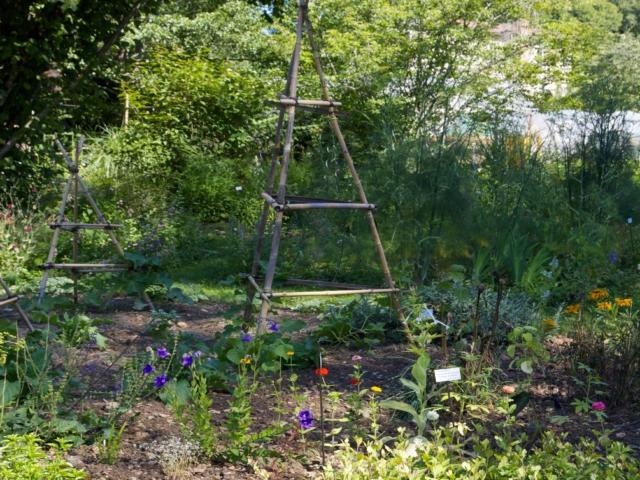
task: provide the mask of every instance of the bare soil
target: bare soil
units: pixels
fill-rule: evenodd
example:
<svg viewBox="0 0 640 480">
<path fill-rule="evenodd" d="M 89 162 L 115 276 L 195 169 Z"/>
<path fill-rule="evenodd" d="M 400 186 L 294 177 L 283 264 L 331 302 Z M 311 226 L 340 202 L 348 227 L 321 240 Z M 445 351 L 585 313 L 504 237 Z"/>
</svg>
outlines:
<svg viewBox="0 0 640 480">
<path fill-rule="evenodd" d="M 180 430 L 170 411 L 157 399 L 142 400 L 127 416 L 128 424 L 123 436 L 120 458 L 114 465 L 100 464 L 96 445 L 84 445 L 69 452 L 68 459 L 74 466 L 84 469 L 93 479 L 134 480 L 150 480 L 171 478 L 164 473 L 157 454 L 153 452 L 153 445 L 171 438 L 180 438 Z M 115 302 L 109 312 L 98 312 L 91 314 L 104 321 L 100 328 L 102 334 L 108 338 L 107 349 L 102 351 L 88 344 L 84 352 L 82 372 L 93 393 L 77 405 L 79 409 L 92 408 L 103 414 L 113 407 L 113 393 L 120 379 L 119 370 L 128 357 L 154 344 L 153 340 L 143 333 L 150 318 L 150 313 L 134 311 L 128 301 Z M 545 370 L 536 374 L 529 390 L 532 399 L 518 417 L 517 428 L 527 431 L 534 440 L 545 428 L 566 433 L 571 441 L 602 427 L 574 415 L 571 403 L 575 394 L 573 383 L 562 360 L 562 353 L 569 340 L 558 336 L 550 339 L 548 347 L 553 359 Z M 297 479 L 317 477 L 320 471 L 319 432 L 315 431 L 304 443 L 293 426 L 296 420 L 291 416 L 292 431 L 278 439 L 273 447 L 280 457 L 266 462 L 261 477 L 250 467 L 226 464 L 194 463 L 182 469 L 181 475 L 172 478 L 205 479 L 248 479 L 252 478 Z M 375 347 L 368 352 L 337 348 L 326 348 L 324 361 L 330 372 L 327 381 L 335 391 L 350 392 L 354 387 L 348 382 L 353 371 L 351 357 L 355 354 L 361 355 L 365 374 L 364 387 L 379 385 L 383 390 L 382 396 L 391 396 L 401 390 L 400 378 L 407 374 L 413 358 L 402 344 L 388 344 Z M 216 303 L 200 303 L 193 305 L 166 306 L 167 310 L 175 309 L 181 317 L 176 329 L 208 339 L 229 322 L 223 315 L 229 306 Z M 610 411 L 604 427 L 613 431 L 612 437 L 629 445 L 640 455 L 640 417 L 635 406 Z M 266 384 L 254 397 L 254 414 L 257 424 L 267 425 L 276 418 L 274 389 Z M 318 411 L 318 389 L 312 369 L 297 370 L 300 388 L 306 392 L 306 401 L 314 411 Z M 278 317 L 299 318 L 307 322 L 307 330 L 313 329 L 318 323 L 317 315 L 282 310 L 276 313 Z M 213 391 L 213 416 L 224 413 L 229 401 L 229 394 Z M 501 385 L 516 384 L 521 378 L 521 372 L 507 368 Z M 387 417 L 383 428 L 392 433 L 402 422 Z M 553 425 L 548 420 L 553 416 L 567 416 L 570 420 L 562 425 Z M 436 363 L 441 354 L 435 346 L 431 353 Z M 325 415 L 330 414 L 325 400 Z M 486 418 L 486 424 L 490 425 L 492 419 Z"/>
</svg>

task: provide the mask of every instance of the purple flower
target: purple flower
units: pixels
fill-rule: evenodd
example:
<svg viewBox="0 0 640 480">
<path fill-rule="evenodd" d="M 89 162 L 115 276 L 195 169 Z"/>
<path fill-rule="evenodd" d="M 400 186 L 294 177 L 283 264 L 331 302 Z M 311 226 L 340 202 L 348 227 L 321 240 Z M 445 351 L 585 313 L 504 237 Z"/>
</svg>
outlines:
<svg viewBox="0 0 640 480">
<path fill-rule="evenodd" d="M 168 379 L 167 378 L 166 374 L 163 373 L 155 378 L 154 380 L 154 384 L 156 388 L 160 388 L 166 384 Z"/>
<path fill-rule="evenodd" d="M 193 356 L 196 358 L 200 358 L 201 357 L 203 353 L 202 352 L 198 350 L 199 351 L 194 352 Z"/>
<path fill-rule="evenodd" d="M 167 349 L 163 346 L 157 348 L 157 356 L 161 359 L 165 359 L 169 357 L 171 355 L 170 354 Z"/>
<path fill-rule="evenodd" d="M 246 333 L 241 337 L 241 341 L 247 343 L 251 342 L 253 338 L 250 334 Z"/>
<path fill-rule="evenodd" d="M 193 363 L 193 356 L 189 354 L 185 353 L 182 357 L 182 358 L 181 362 L 184 367 L 190 367 Z"/>
<path fill-rule="evenodd" d="M 269 330 L 274 333 L 280 332 L 279 331 L 279 324 L 273 321 L 269 321 Z"/>
<path fill-rule="evenodd" d="M 613 251 L 608 254 L 608 258 L 611 263 L 615 264 L 618 262 L 619 258 L 618 254 L 614 251 Z"/>
<path fill-rule="evenodd" d="M 148 375 L 151 373 L 155 370 L 153 366 L 150 364 L 146 364 L 143 369 L 142 371 L 144 375 Z"/>
<path fill-rule="evenodd" d="M 298 413 L 298 417 L 300 428 L 304 430 L 308 429 L 313 428 L 313 424 L 314 420 L 312 413 L 308 410 L 303 410 Z"/>
</svg>

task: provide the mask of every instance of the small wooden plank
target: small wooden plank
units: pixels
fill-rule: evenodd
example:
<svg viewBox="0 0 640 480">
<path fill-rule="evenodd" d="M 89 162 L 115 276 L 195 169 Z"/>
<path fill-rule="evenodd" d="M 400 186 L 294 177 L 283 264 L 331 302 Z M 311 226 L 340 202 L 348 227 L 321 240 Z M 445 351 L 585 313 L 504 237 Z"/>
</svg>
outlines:
<svg viewBox="0 0 640 480">
<path fill-rule="evenodd" d="M 264 293 L 272 298 L 281 297 L 291 297 L 314 296 L 329 296 L 352 295 L 375 294 L 399 292 L 399 289 L 393 288 L 372 288 L 368 289 L 335 290 L 315 291 L 285 292 L 280 292 Z"/>
<path fill-rule="evenodd" d="M 14 296 L 6 298 L 0 300 L 0 306 L 2 306 L 14 303 L 18 301 L 20 297 L 18 296 Z"/>
<path fill-rule="evenodd" d="M 123 226 L 121 224 L 99 223 L 77 223 L 65 222 L 63 223 L 53 223 L 49 224 L 50 228 L 54 229 L 58 228 L 69 231 L 73 231 L 83 229 L 97 229 L 110 230 L 120 228 Z"/>
</svg>

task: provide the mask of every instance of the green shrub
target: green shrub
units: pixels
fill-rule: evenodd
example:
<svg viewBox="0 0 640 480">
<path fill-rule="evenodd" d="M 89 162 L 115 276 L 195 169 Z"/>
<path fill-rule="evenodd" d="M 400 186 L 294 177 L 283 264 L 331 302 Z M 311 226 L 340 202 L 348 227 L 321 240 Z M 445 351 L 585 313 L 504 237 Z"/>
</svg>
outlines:
<svg viewBox="0 0 640 480">
<path fill-rule="evenodd" d="M 618 442 L 598 446 L 592 441 L 584 439 L 576 446 L 549 432 L 543 435 L 540 445 L 530 449 L 523 447 L 520 442 L 497 442 L 499 446 L 495 446 L 488 440 L 473 439 L 473 444 L 466 447 L 452 442 L 449 434 L 439 429 L 432 440 L 416 437 L 409 440 L 402 433 L 394 445 L 386 445 L 381 439 L 367 442 L 357 439 L 354 448 L 346 440 L 336 454 L 336 462 L 327 469 L 324 478 L 335 480 L 436 480 L 444 479 L 489 480 L 541 480 L 545 479 L 584 480 L 596 479 L 623 480 L 638 479 L 640 474 L 640 464 L 629 448 Z"/>
<path fill-rule="evenodd" d="M 381 306 L 377 303 L 366 298 L 360 298 L 343 305 L 329 305 L 326 310 L 321 316 L 321 323 L 312 334 L 318 341 L 337 345 L 341 344 L 353 347 L 370 347 L 388 340 L 403 338 L 399 331 L 400 325 L 390 308 Z"/>
<path fill-rule="evenodd" d="M 82 479 L 86 478 L 86 473 L 76 469 L 61 457 L 60 453 L 54 450 L 53 457 L 43 450 L 39 443 L 39 439 L 33 434 L 24 435 L 9 435 L 0 441 L 0 477 L 4 480 L 24 480 L 28 479 L 41 480 L 55 480 Z"/>
</svg>

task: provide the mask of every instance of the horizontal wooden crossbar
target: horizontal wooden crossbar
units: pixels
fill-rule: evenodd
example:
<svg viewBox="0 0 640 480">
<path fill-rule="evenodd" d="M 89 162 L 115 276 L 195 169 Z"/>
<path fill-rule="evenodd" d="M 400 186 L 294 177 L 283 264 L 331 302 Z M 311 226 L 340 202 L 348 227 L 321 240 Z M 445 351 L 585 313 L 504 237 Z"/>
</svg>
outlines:
<svg viewBox="0 0 640 480">
<path fill-rule="evenodd" d="M 99 223 L 70 223 L 66 222 L 64 223 L 55 223 L 49 224 L 49 227 L 53 229 L 57 229 L 57 228 L 69 231 L 74 231 L 82 229 L 95 229 L 112 230 L 123 227 L 119 224 Z"/>
<path fill-rule="evenodd" d="M 328 290 L 320 291 L 280 292 L 264 293 L 272 298 L 281 297 L 291 297 L 314 296 L 328 296 L 351 295 L 372 294 L 376 294 L 398 292 L 400 289 L 392 288 L 371 288 L 367 289 Z"/>
<path fill-rule="evenodd" d="M 107 271 L 122 271 L 129 270 L 130 266 L 126 264 L 59 264 L 50 263 L 42 265 L 42 268 L 46 270 L 53 269 L 67 270 L 86 271 L 98 271 L 102 272 Z"/>
<path fill-rule="evenodd" d="M 18 296 L 12 296 L 0 300 L 0 306 L 1 306 L 14 303 L 18 301 L 20 297 Z"/>
<path fill-rule="evenodd" d="M 340 117 L 345 117 L 348 115 L 344 112 L 331 110 L 326 107 L 318 106 L 310 106 L 296 105 L 296 109 L 305 112 L 314 114 L 325 115 L 334 115 Z M 279 101 L 266 101 L 265 104 L 271 106 L 282 108 L 287 108 L 288 105 L 280 103 Z"/>
<path fill-rule="evenodd" d="M 373 210 L 376 208 L 375 204 L 365 203 L 357 203 L 348 201 L 317 199 L 309 197 L 299 197 L 291 196 L 285 197 L 285 205 L 281 204 L 268 193 L 262 192 L 262 196 L 269 205 L 276 210 L 299 210 L 322 209 L 350 209 Z"/>
<path fill-rule="evenodd" d="M 341 102 L 330 100 L 310 100 L 306 99 L 292 98 L 283 96 L 278 99 L 279 104 L 290 106 L 292 105 L 297 106 L 329 107 L 338 107 L 343 106 Z"/>
</svg>

